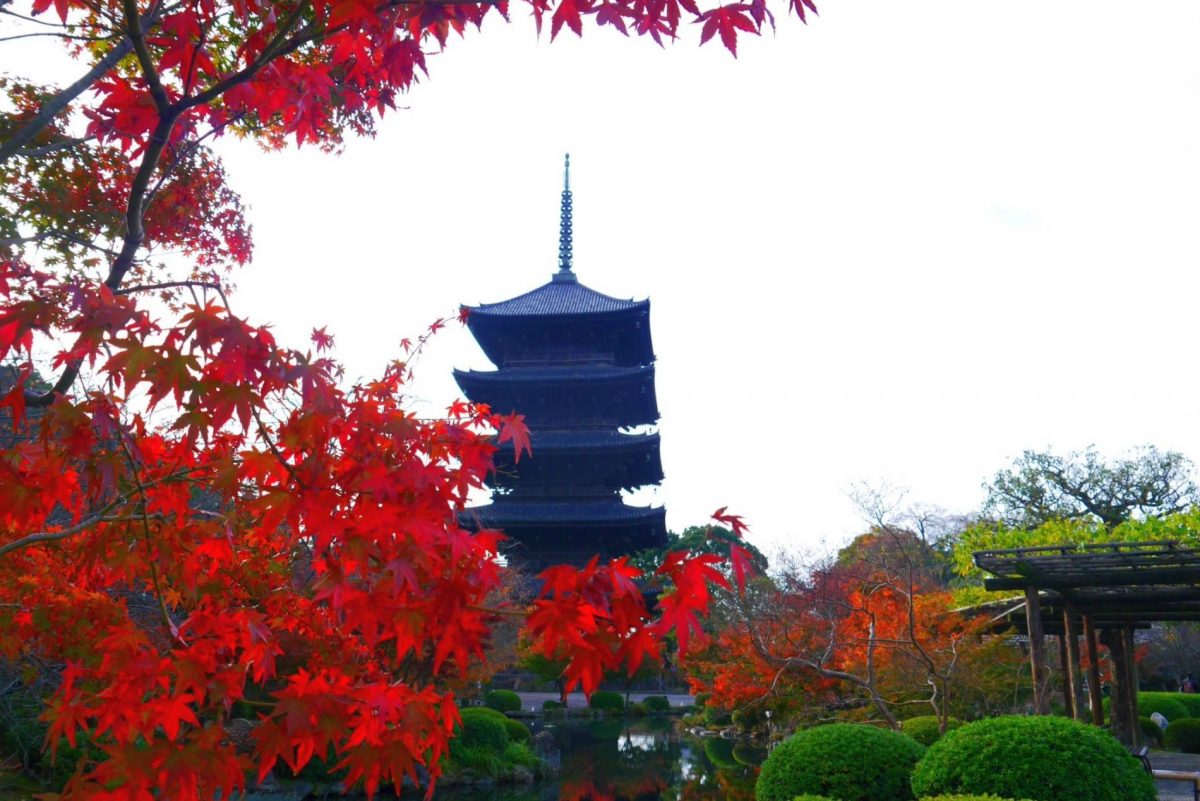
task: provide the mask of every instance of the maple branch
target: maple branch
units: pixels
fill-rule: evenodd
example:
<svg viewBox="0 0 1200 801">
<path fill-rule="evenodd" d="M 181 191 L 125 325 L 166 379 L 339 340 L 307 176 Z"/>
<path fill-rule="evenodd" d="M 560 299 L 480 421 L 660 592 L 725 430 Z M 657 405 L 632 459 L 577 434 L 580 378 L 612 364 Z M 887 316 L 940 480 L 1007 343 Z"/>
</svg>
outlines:
<svg viewBox="0 0 1200 801">
<path fill-rule="evenodd" d="M 46 32 L 33 32 L 2 37 L 0 37 L 0 42 L 4 42 L 37 37 L 51 37 L 65 40 L 90 42 L 105 41 L 110 37 L 102 36 L 84 36 L 76 35 L 60 32 Z"/>
<path fill-rule="evenodd" d="M 19 152 L 22 146 L 31 140 L 56 117 L 66 109 L 73 100 L 89 88 L 101 76 L 110 70 L 133 50 L 133 43 L 126 37 L 96 63 L 91 69 L 75 82 L 54 96 L 22 127 L 0 146 L 0 165 Z"/>
<path fill-rule="evenodd" d="M 18 151 L 16 155 L 23 158 L 35 158 L 90 141 L 97 137 L 91 136 L 86 137 L 77 137 L 69 138 L 53 143 L 37 147 L 29 148 Z"/>
<path fill-rule="evenodd" d="M 131 516 L 108 516 L 108 512 L 130 500 L 129 494 L 118 496 L 102 507 L 94 515 L 67 529 L 54 532 L 37 532 L 0 546 L 0 556 L 23 547 L 45 541 L 52 541 L 65 538 L 81 532 L 98 523 L 131 521 L 138 518 Z M 176 471 L 159 477 L 146 484 L 147 489 L 176 479 L 187 479 L 191 474 L 201 472 L 208 468 L 196 467 Z M 156 513 L 151 515 L 151 519 L 166 519 L 161 515 Z"/>
<path fill-rule="evenodd" d="M 143 291 L 154 291 L 177 288 L 199 288 L 220 291 L 221 287 L 215 283 L 200 281 L 186 280 L 151 284 L 143 284 L 120 288 L 113 292 L 118 295 L 126 295 Z"/>
<path fill-rule="evenodd" d="M 138 518 L 131 516 L 111 516 L 100 514 L 84 520 L 72 527 L 55 532 L 39 532 L 27 535 L 18 539 L 0 546 L 0 557 L 12 551 L 42 542 L 61 540 L 73 536 L 99 523 L 127 522 Z M 113 502 L 105 510 L 113 508 L 118 502 Z"/>
<path fill-rule="evenodd" d="M 141 16 L 137 10 L 136 0 L 123 0 L 123 8 L 127 21 L 128 34 L 148 85 L 152 97 L 161 116 L 168 116 L 170 102 L 145 42 Z M 150 11 L 148 16 L 152 16 L 157 11 L 157 3 Z"/>
<path fill-rule="evenodd" d="M 114 260 L 104 284 L 111 290 L 116 291 L 132 264 L 144 238 L 143 216 L 146 190 L 168 141 L 171 130 L 180 112 L 172 110 L 161 116 L 149 140 L 141 163 L 132 183 L 126 209 L 126 231 L 122 247 Z M 65 393 L 78 376 L 83 362 L 76 360 L 69 363 L 53 386 L 43 394 L 25 392 L 25 402 L 27 406 L 42 407 L 49 406 L 57 395 Z"/>
</svg>

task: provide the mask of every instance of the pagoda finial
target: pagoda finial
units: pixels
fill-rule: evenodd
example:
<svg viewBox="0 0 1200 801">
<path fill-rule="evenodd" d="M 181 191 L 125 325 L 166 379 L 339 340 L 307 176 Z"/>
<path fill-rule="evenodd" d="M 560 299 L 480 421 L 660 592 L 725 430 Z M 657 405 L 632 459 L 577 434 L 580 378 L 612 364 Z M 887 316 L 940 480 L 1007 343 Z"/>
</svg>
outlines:
<svg viewBox="0 0 1200 801">
<path fill-rule="evenodd" d="M 564 169 L 564 185 L 561 202 L 560 225 L 558 271 L 554 276 L 555 281 L 576 281 L 572 268 L 572 250 L 573 246 L 572 225 L 572 195 L 569 182 L 570 158 L 568 152 L 565 156 Z"/>
</svg>

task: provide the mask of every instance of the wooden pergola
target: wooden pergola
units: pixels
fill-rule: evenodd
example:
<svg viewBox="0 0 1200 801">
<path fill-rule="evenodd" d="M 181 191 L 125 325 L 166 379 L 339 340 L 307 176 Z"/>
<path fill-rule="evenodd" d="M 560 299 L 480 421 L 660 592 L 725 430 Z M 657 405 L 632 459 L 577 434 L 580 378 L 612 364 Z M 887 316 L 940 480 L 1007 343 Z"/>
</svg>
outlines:
<svg viewBox="0 0 1200 801">
<path fill-rule="evenodd" d="M 1024 601 L 1011 602 L 998 616 L 1028 635 L 1036 712 L 1049 713 L 1049 673 L 1045 651 L 1045 635 L 1058 635 L 1063 674 L 1063 693 L 1069 715 L 1079 720 L 1088 720 L 1081 670 L 1080 636 L 1087 654 L 1090 719 L 1096 726 L 1104 724 L 1098 664 L 1098 642 L 1106 646 L 1112 663 L 1111 714 L 1114 732 L 1123 743 L 1138 747 L 1142 739 L 1137 706 L 1137 679 L 1134 658 L 1134 629 L 1147 628 L 1152 622 L 1200 620 L 1200 549 L 1185 547 L 1176 542 L 1119 543 L 1049 546 L 974 552 L 975 565 L 994 576 L 984 580 L 985 589 L 996 591 L 1024 591 Z"/>
</svg>

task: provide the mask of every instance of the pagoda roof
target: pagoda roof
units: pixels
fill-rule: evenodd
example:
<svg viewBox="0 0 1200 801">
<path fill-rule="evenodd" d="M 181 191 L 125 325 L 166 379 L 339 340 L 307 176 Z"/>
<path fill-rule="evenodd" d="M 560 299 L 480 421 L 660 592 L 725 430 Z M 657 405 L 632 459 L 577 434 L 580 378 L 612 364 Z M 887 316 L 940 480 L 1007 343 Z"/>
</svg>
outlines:
<svg viewBox="0 0 1200 801">
<path fill-rule="evenodd" d="M 530 437 L 532 449 L 536 452 L 555 451 L 570 451 L 600 449 L 655 447 L 660 441 L 659 433 L 641 434 L 627 434 L 617 431 L 598 429 L 586 429 L 574 431 L 555 431 L 531 432 Z M 501 449 L 512 450 L 512 443 L 503 443 Z"/>
<path fill-rule="evenodd" d="M 454 374 L 461 384 L 462 380 L 494 384 L 535 383 L 550 383 L 588 381 L 604 381 L 614 379 L 637 378 L 654 374 L 654 365 L 625 366 L 603 365 L 541 365 L 534 366 L 509 367 L 499 370 L 455 370 Z"/>
<path fill-rule="evenodd" d="M 473 315 L 504 317 L 533 317 L 601 314 L 649 308 L 649 300 L 634 301 L 615 298 L 596 291 L 580 283 L 572 275 L 568 280 L 559 277 L 533 290 L 513 298 L 499 302 L 469 307 L 468 322 Z"/>
<path fill-rule="evenodd" d="M 616 499 L 581 501 L 554 501 L 510 500 L 501 498 L 489 505 L 468 508 L 463 514 L 470 520 L 478 519 L 482 525 L 501 528 L 514 525 L 577 525 L 600 524 L 632 524 L 664 520 L 665 510 L 661 507 L 641 507 L 629 506 Z"/>
</svg>

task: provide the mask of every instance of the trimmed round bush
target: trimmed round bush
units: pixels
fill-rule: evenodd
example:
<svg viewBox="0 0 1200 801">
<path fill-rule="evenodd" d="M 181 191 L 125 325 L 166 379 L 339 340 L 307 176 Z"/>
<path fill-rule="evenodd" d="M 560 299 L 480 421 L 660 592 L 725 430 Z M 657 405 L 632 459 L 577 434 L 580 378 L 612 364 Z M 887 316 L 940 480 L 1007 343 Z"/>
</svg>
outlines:
<svg viewBox="0 0 1200 801">
<path fill-rule="evenodd" d="M 902 721 L 901 726 L 902 731 L 923 745 L 928 746 L 940 738 L 942 734 L 939 728 L 939 722 L 937 716 L 918 716 Z M 961 721 L 955 718 L 947 718 L 946 732 L 951 731 L 963 725 Z"/>
<path fill-rule="evenodd" d="M 793 801 L 836 801 L 825 796 L 809 794 L 803 794 L 794 798 Z"/>
<path fill-rule="evenodd" d="M 792 801 L 798 795 L 805 793 L 824 795 L 843 801 L 910 801 L 914 798 L 909 782 L 910 773 L 925 749 L 913 739 L 901 733 L 860 724 L 836 723 L 801 731 L 778 745 L 763 763 L 755 788 L 756 801 Z"/>
<path fill-rule="evenodd" d="M 641 702 L 652 712 L 665 712 L 670 710 L 670 704 L 669 700 L 666 696 L 658 695 L 651 695 L 645 697 Z"/>
<path fill-rule="evenodd" d="M 1149 774 L 1107 731 L 1069 719 L 1044 716 L 1032 717 L 1008 716 L 973 722 L 952 731 L 930 746 L 912 774 L 912 788 L 918 797 L 957 793 L 998 795 L 1007 798 L 1037 801 L 1156 801 L 1156 790 Z"/>
<path fill-rule="evenodd" d="M 485 694 L 484 703 L 486 707 L 502 712 L 520 711 L 521 707 L 521 703 L 520 698 L 517 693 L 507 690 L 493 690 Z"/>
<path fill-rule="evenodd" d="M 554 700 L 545 700 L 542 704 L 542 710 L 547 712 L 565 708 L 561 702 Z"/>
<path fill-rule="evenodd" d="M 594 709 L 605 711 L 621 712 L 624 708 L 624 701 L 623 697 L 620 693 L 612 691 L 596 691 L 591 696 L 589 700 L 589 706 Z"/>
<path fill-rule="evenodd" d="M 462 735 L 461 736 L 462 743 L 466 746 L 484 748 L 497 753 L 502 752 L 509 742 L 509 736 L 502 720 L 495 717 L 495 711 L 481 708 L 469 708 L 460 710 Z"/>
<path fill-rule="evenodd" d="M 1192 718 L 1181 718 L 1170 722 L 1162 738 L 1164 744 L 1166 748 L 1193 754 L 1200 753 L 1200 719 Z"/>
</svg>

